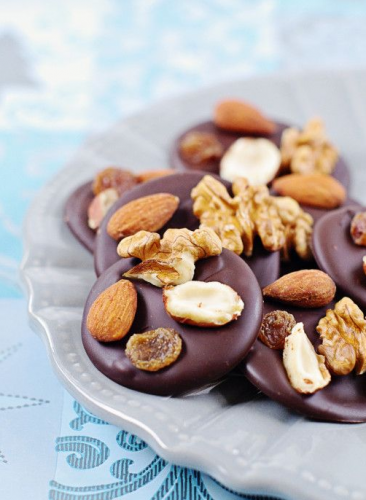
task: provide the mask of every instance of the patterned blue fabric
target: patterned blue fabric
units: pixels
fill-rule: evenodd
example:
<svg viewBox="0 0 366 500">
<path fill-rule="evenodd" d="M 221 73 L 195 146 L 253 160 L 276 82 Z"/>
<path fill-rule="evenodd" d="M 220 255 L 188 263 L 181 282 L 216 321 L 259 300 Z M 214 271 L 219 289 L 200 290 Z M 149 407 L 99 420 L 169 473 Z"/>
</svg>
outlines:
<svg viewBox="0 0 366 500">
<path fill-rule="evenodd" d="M 92 415 L 65 394 L 52 376 L 41 347 L 21 323 L 6 321 L 10 310 L 14 315 L 26 304 L 22 301 L 9 303 L 9 299 L 21 297 L 17 271 L 22 252 L 22 222 L 30 202 L 39 190 L 66 162 L 87 136 L 154 101 L 221 80 L 227 80 L 270 71 L 319 67 L 344 67 L 364 64 L 366 3 L 354 0 L 310 0 L 300 3 L 287 0 L 187 0 L 183 2 L 134 0 L 66 0 L 56 3 L 0 0 L 0 313 L 7 335 L 0 347 L 0 365 L 2 385 L 0 396 L 0 429 L 3 421 L 14 434 L 0 437 L 0 498 L 2 488 L 14 498 L 25 498 L 27 484 L 37 499 L 38 486 L 30 474 L 26 483 L 17 481 L 19 458 L 16 452 L 22 441 L 26 450 L 33 450 L 39 463 L 40 485 L 49 480 L 49 499 L 105 500 L 115 498 L 142 499 L 234 499 L 247 497 L 230 492 L 205 475 L 169 464 L 154 454 L 139 438 L 112 426 Z M 61 433 L 57 429 L 62 408 Z M 18 486 L 10 490 L 10 478 Z M 23 338 L 16 330 L 22 328 Z"/>
<path fill-rule="evenodd" d="M 50 482 L 49 498 L 55 500 L 103 500 L 123 497 L 127 500 L 139 498 L 158 500 L 178 500 L 189 499 L 212 500 L 231 500 L 265 498 L 238 494 L 222 486 L 207 476 L 197 471 L 191 470 L 173 465 L 155 455 L 145 442 L 129 432 L 117 428 L 100 419 L 90 418 L 90 413 L 79 404 L 67 396 L 64 405 L 62 431 L 66 434 L 56 439 L 56 451 L 64 455 L 59 461 L 55 479 Z M 83 421 L 83 426 L 75 425 L 75 421 Z M 75 469 L 80 473 L 75 475 Z"/>
</svg>

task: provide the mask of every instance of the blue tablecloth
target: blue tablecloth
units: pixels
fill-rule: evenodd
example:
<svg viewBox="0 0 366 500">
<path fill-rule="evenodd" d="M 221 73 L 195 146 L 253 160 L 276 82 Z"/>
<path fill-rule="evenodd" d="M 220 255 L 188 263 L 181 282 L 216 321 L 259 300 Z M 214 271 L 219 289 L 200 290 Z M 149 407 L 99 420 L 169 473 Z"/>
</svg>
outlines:
<svg viewBox="0 0 366 500">
<path fill-rule="evenodd" d="M 358 1 L 309 1 L 301 4 L 287 0 L 189 0 L 182 2 L 132 0 L 126 3 L 115 0 L 65 0 L 58 3 L 20 0 L 13 2 L 2 0 L 0 6 L 0 333 L 0 498 L 5 500 L 30 498 L 79 499 L 107 499 L 123 497 L 127 499 L 235 499 L 248 497 L 228 491 L 207 476 L 166 463 L 138 438 L 93 416 L 70 397 L 53 375 L 44 347 L 27 325 L 26 304 L 18 283 L 18 267 L 22 254 L 22 219 L 34 195 L 56 171 L 60 169 L 86 137 L 154 101 L 221 80 L 228 80 L 254 74 L 320 67 L 348 67 L 363 64 L 366 51 L 366 3 Z"/>
</svg>

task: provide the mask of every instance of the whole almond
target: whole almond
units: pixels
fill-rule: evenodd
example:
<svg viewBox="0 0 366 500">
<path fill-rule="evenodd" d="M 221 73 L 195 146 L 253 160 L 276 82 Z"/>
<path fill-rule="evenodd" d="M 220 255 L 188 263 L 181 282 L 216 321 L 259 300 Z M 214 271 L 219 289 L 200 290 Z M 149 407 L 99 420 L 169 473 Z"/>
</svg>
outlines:
<svg viewBox="0 0 366 500">
<path fill-rule="evenodd" d="M 303 308 L 313 308 L 322 307 L 330 303 L 335 296 L 336 286 L 332 279 L 325 273 L 319 270 L 302 270 L 285 275 L 263 289 L 263 296 L 291 305 Z"/>
<path fill-rule="evenodd" d="M 134 320 L 137 308 L 137 294 L 133 283 L 127 280 L 121 280 L 106 289 L 99 295 L 90 308 L 87 318 L 87 327 L 91 335 L 96 339 L 103 342 L 110 342 L 119 340 L 125 336 L 129 331 Z"/>
<path fill-rule="evenodd" d="M 276 128 L 276 124 L 264 116 L 258 109 L 247 103 L 239 100 L 225 100 L 218 103 L 214 111 L 214 122 L 216 126 L 222 129 L 242 133 L 246 133 L 258 135 L 268 135 L 273 134 Z"/>
<path fill-rule="evenodd" d="M 118 240 L 124 237 L 133 235 L 142 230 L 147 231 L 154 232 L 160 229 L 171 219 L 178 207 L 179 201 L 179 197 L 166 193 L 160 193 L 139 198 L 128 203 L 116 211 L 111 217 L 107 226 L 107 232 L 113 239 Z"/>
<path fill-rule="evenodd" d="M 272 186 L 277 193 L 282 196 L 290 196 L 301 204 L 326 209 L 333 209 L 342 205 L 346 198 L 346 192 L 344 187 L 333 177 L 329 175 L 316 173 L 318 174 L 291 174 L 280 177 L 274 180 Z"/>
<path fill-rule="evenodd" d="M 149 181 L 158 178 L 174 174 L 176 173 L 176 171 L 172 169 L 163 169 L 161 170 L 151 170 L 142 172 L 136 175 L 136 179 L 138 183 L 148 182 Z"/>
</svg>

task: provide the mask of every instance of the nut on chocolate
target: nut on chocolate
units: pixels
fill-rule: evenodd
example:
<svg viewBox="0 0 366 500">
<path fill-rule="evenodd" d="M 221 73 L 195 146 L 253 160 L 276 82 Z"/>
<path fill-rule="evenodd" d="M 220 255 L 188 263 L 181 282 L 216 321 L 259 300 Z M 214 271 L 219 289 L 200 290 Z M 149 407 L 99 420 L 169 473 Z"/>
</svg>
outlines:
<svg viewBox="0 0 366 500">
<path fill-rule="evenodd" d="M 302 394 L 312 394 L 328 385 L 331 379 L 331 376 L 325 364 L 325 357 L 316 353 L 313 346 L 305 332 L 303 323 L 297 323 L 290 334 L 285 340 L 285 345 L 283 353 L 283 363 L 288 377 L 292 387 L 298 392 Z"/>
<path fill-rule="evenodd" d="M 299 307 L 306 308 L 313 308 L 322 307 L 330 303 L 335 296 L 336 286 L 332 279 L 325 273 L 319 270 L 302 270 L 290 273 L 283 276 L 263 289 L 263 296 L 280 302 Z"/>
<path fill-rule="evenodd" d="M 107 232 L 111 237 L 117 241 L 124 237 L 133 235 L 142 230 L 154 232 L 162 228 L 173 216 L 179 205 L 179 197 L 167 193 L 159 193 L 136 199 L 124 205 L 115 212 L 108 221 Z"/>
<path fill-rule="evenodd" d="M 91 203 L 88 208 L 88 225 L 91 229 L 96 230 L 100 227 L 101 223 L 109 209 L 119 197 L 117 190 L 114 188 L 109 188 L 102 191 L 97 195 L 93 199 Z"/>
<path fill-rule="evenodd" d="M 322 342 L 317 351 L 326 357 L 326 364 L 330 371 L 336 375 L 346 375 L 355 370 L 357 375 L 363 374 L 366 370 L 366 321 L 363 313 L 357 305 L 348 297 L 344 297 L 343 299 L 336 303 L 334 310 L 328 309 L 325 317 L 320 320 L 316 329 L 320 336 Z"/>
<path fill-rule="evenodd" d="M 333 177 L 329 175 L 318 173 L 313 173 L 309 174 L 291 174 L 276 178 L 273 182 L 273 188 L 280 196 L 289 196 L 296 200 L 299 204 L 326 209 L 333 209 L 342 205 L 346 199 L 346 191 L 342 184 Z"/>
<path fill-rule="evenodd" d="M 281 161 L 281 157 L 278 147 L 271 141 L 264 138 L 252 138 L 244 137 L 236 140 L 225 153 L 222 158 L 220 164 L 220 176 L 226 180 L 232 182 L 238 177 L 245 177 L 251 185 L 265 185 L 274 179 L 280 167 Z"/>
<path fill-rule="evenodd" d="M 261 135 L 269 135 L 274 133 L 276 128 L 276 124 L 264 116 L 260 110 L 248 103 L 240 100 L 232 99 L 226 99 L 217 103 L 214 112 L 214 122 L 216 126 L 224 130 L 242 133 Z"/>
<path fill-rule="evenodd" d="M 96 339 L 102 342 L 110 342 L 119 340 L 125 336 L 129 331 L 134 320 L 137 309 L 137 294 L 134 285 L 129 281 L 125 280 L 121 280 L 106 289 L 99 295 L 90 308 L 87 318 L 87 327 L 91 335 Z"/>
<path fill-rule="evenodd" d="M 326 174 L 331 174 L 335 167 L 338 157 L 338 152 L 334 146 L 330 143 L 326 136 L 324 125 L 321 119 L 316 118 L 309 121 L 301 131 L 293 127 L 285 129 L 282 134 L 281 143 L 282 167 L 289 170 L 294 173 L 307 174 L 316 172 Z"/>
<path fill-rule="evenodd" d="M 222 326 L 238 318 L 241 314 L 245 304 L 234 289 L 220 282 L 189 281 L 181 285 L 166 287 L 163 291 L 163 299 L 165 308 L 168 314 L 174 319 L 180 323 L 184 323 L 194 325 L 201 327 L 213 327 Z"/>
<path fill-rule="evenodd" d="M 125 277 L 144 280 L 156 286 L 161 287 L 168 285 L 176 285 L 184 283 L 193 279 L 195 268 L 195 262 L 200 259 L 218 255 L 222 253 L 222 244 L 215 232 L 209 228 L 203 228 L 192 231 L 184 229 L 168 229 L 161 239 L 159 234 L 142 231 L 133 236 L 123 239 L 118 246 L 117 252 L 122 258 L 137 257 L 143 261 L 124 274 Z"/>
<path fill-rule="evenodd" d="M 243 253 L 247 256 L 252 256 L 255 236 L 259 236 L 265 249 L 269 251 L 283 250 L 283 256 L 288 258 L 293 248 L 300 257 L 306 259 L 311 258 L 312 254 L 310 246 L 313 220 L 311 216 L 303 211 L 296 201 L 287 198 L 281 202 L 279 199 L 270 195 L 267 186 L 250 186 L 246 178 L 236 178 L 232 186 L 234 197 L 230 196 L 224 185 L 207 174 L 192 191 L 191 195 L 194 202 L 193 211 L 200 221 L 200 227 L 210 227 L 218 234 L 224 247 L 235 252 L 239 255 Z"/>
</svg>

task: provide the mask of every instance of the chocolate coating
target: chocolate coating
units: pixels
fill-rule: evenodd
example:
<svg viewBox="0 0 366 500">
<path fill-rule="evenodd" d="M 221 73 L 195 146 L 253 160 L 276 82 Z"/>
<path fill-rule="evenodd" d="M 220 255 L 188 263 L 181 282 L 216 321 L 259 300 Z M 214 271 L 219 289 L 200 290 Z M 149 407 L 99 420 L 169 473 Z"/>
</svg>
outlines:
<svg viewBox="0 0 366 500">
<path fill-rule="evenodd" d="M 366 422 L 366 400 L 365 377 L 352 374 L 345 376 L 332 376 L 332 380 L 328 386 L 312 395 L 301 395 L 292 388 L 286 374 L 282 360 L 282 351 L 276 351 L 269 348 L 257 340 L 245 360 L 239 365 L 241 370 L 251 383 L 258 387 L 261 391 L 274 400 L 295 411 L 314 419 L 339 422 Z M 265 301 L 263 313 L 267 313 L 277 309 L 285 310 L 294 315 L 297 322 L 303 322 L 305 331 L 316 348 L 319 342 L 319 336 L 315 329 L 320 319 L 325 316 L 327 309 L 334 308 L 334 301 L 325 307 L 317 309 L 302 309 L 273 302 Z"/>
<path fill-rule="evenodd" d="M 260 137 L 257 135 L 231 132 L 225 131 L 217 127 L 213 121 L 206 121 L 190 128 L 183 132 L 174 142 L 170 154 L 170 163 L 172 167 L 178 170 L 203 170 L 212 173 L 219 174 L 220 166 L 220 159 L 212 160 L 205 163 L 197 165 L 187 161 L 180 155 L 180 142 L 185 135 L 190 132 L 205 132 L 214 134 L 222 145 L 225 152 L 239 137 Z M 349 188 L 350 178 L 348 168 L 343 159 L 339 158 L 332 175 L 347 189 Z M 276 122 L 277 127 L 275 133 L 264 137 L 272 141 L 278 147 L 280 147 L 282 131 L 290 126 L 282 123 Z"/>
<path fill-rule="evenodd" d="M 313 217 L 314 221 L 314 226 L 320 218 L 321 218 L 325 215 L 332 213 L 338 209 L 324 209 L 302 205 L 301 204 L 302 209 Z M 358 202 L 351 198 L 347 198 L 343 204 L 340 208 L 344 208 L 344 207 L 360 205 Z"/>
<path fill-rule="evenodd" d="M 301 260 L 294 252 L 290 262 L 281 262 L 281 276 L 296 271 L 303 269 L 320 269 L 315 259 L 308 261 Z M 312 207 L 302 206 L 303 210 L 310 214 L 314 220 L 314 228 L 317 223 L 319 219 L 326 215 L 334 212 L 334 209 L 330 210 L 323 209 Z M 354 199 L 349 198 L 344 202 L 343 207 L 352 206 L 361 206 Z"/>
<path fill-rule="evenodd" d="M 347 207 L 333 211 L 319 220 L 314 229 L 313 236 L 313 248 L 314 256 L 320 269 L 329 274 L 343 294 L 349 296 L 366 313 L 366 277 L 363 271 L 362 264 L 362 259 L 366 252 L 366 247 L 359 246 L 354 243 L 350 234 L 350 227 L 352 218 L 356 213 L 366 209 L 359 206 Z"/>
<path fill-rule="evenodd" d="M 171 220 L 158 232 L 162 235 L 167 228 L 187 228 L 193 231 L 199 227 L 199 221 L 194 215 L 192 209 L 191 191 L 207 173 L 201 172 L 191 172 L 179 173 L 163 178 L 159 178 L 148 183 L 139 185 L 121 197 L 111 208 L 104 220 L 98 233 L 96 240 L 94 256 L 95 269 L 98 276 L 120 259 L 116 251 L 118 243 L 109 236 L 106 229 L 109 220 L 114 212 L 127 203 L 141 197 L 163 192 L 172 193 L 180 198 L 180 205 Z M 255 245 L 255 251 L 251 258 L 245 260 L 253 271 L 262 287 L 276 280 L 279 275 L 280 257 L 279 252 L 266 252 L 258 240 Z M 231 184 L 215 176 L 229 189 Z M 130 267 L 140 262 L 135 259 L 130 259 Z"/>
<path fill-rule="evenodd" d="M 71 194 L 66 203 L 64 215 L 65 221 L 73 234 L 82 245 L 93 254 L 96 234 L 88 225 L 88 208 L 94 197 L 92 190 L 92 182 L 89 182 L 82 185 Z"/>
<path fill-rule="evenodd" d="M 109 378 L 126 387 L 140 391 L 160 395 L 172 395 L 198 388 L 221 378 L 238 364 L 245 356 L 255 340 L 262 318 L 262 297 L 261 290 L 253 273 L 241 258 L 225 249 L 220 256 L 198 261 L 196 267 L 195 279 L 205 281 L 219 281 L 228 285 L 238 292 L 245 304 L 242 314 L 237 320 L 219 328 L 201 328 L 177 323 L 165 311 L 162 298 L 162 290 L 142 281 L 135 281 L 138 298 L 138 309 L 130 333 L 140 333 L 160 327 L 173 328 L 180 334 L 183 340 L 183 349 L 177 361 L 163 370 L 153 373 L 140 370 L 133 366 L 126 356 L 124 351 L 129 335 L 120 341 L 111 343 L 100 343 L 91 336 L 86 327 L 87 314 L 93 302 L 102 291 L 120 279 L 122 274 L 129 269 L 128 262 L 120 261 L 103 273 L 96 282 L 91 291 L 86 302 L 82 324 L 82 341 L 88 355 L 96 367 Z"/>
</svg>

